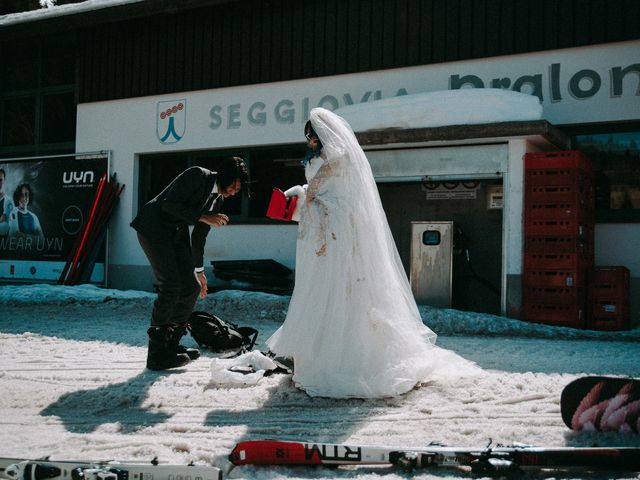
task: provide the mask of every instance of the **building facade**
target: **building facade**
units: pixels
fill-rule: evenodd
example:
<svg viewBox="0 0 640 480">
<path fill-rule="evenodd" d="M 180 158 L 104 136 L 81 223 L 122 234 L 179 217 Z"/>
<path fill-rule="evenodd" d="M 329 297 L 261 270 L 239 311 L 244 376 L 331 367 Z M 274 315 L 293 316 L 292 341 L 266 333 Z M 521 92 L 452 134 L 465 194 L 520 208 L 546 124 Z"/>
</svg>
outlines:
<svg viewBox="0 0 640 480">
<path fill-rule="evenodd" d="M 458 308 L 517 316 L 522 270 L 522 160 L 525 152 L 577 148 L 588 154 L 598 172 L 596 196 L 596 265 L 625 265 L 631 272 L 631 297 L 640 298 L 640 262 L 636 253 L 640 238 L 640 5 L 636 1 L 482 1 L 478 0 L 218 1 L 191 0 L 180 2 L 115 2 L 100 9 L 66 5 L 66 13 L 8 16 L 0 24 L 0 54 L 4 57 L 0 118 L 0 163 L 21 157 L 109 151 L 109 168 L 126 187 L 110 227 L 106 270 L 109 287 L 152 289 L 152 275 L 129 223 L 140 206 L 187 166 L 197 164 L 213 168 L 222 155 L 241 155 L 248 161 L 252 176 L 251 193 L 227 204 L 233 225 L 210 234 L 205 254 L 208 260 L 273 259 L 294 269 L 296 226 L 267 220 L 264 215 L 271 190 L 305 182 L 298 161 L 304 153 L 302 129 L 312 107 L 335 108 L 407 94 L 466 88 L 503 88 L 528 93 L 541 99 L 544 122 L 522 126 L 453 126 L 445 131 L 425 131 L 410 135 L 358 133 L 372 165 L 399 251 L 410 272 L 410 222 L 452 220 L 461 228 L 457 252 L 470 256 L 466 271 L 454 272 Z M 428 190 L 446 185 L 460 193 L 435 196 Z M 488 199 L 501 188 L 504 203 L 489 207 Z M 2 278 L 11 278 L 8 263 L 2 262 Z M 631 305 L 636 318 L 639 311 L 637 301 Z"/>
</svg>

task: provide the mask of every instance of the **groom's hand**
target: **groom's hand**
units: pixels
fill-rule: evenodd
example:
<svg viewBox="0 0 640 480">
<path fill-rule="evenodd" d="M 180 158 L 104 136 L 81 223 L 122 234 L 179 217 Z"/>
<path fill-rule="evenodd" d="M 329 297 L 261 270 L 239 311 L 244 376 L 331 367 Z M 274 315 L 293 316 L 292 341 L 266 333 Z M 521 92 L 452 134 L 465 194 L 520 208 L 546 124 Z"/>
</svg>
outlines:
<svg viewBox="0 0 640 480">
<path fill-rule="evenodd" d="M 198 282 L 200 286 L 199 298 L 203 299 L 204 298 L 206 297 L 208 289 L 207 282 L 207 280 L 204 272 L 196 272 L 196 279 Z"/>
<path fill-rule="evenodd" d="M 217 214 L 204 214 L 200 217 L 199 221 L 214 227 L 220 227 L 228 224 L 229 220 L 228 216 L 224 214 L 219 213 Z"/>
</svg>

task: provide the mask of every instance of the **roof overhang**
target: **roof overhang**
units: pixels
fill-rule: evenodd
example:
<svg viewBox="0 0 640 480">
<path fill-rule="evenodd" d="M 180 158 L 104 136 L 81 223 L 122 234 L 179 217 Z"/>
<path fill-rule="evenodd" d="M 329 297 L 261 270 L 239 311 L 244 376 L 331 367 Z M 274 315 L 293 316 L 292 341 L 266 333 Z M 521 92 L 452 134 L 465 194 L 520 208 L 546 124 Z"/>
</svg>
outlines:
<svg viewBox="0 0 640 480">
<path fill-rule="evenodd" d="M 563 150 L 569 149 L 571 144 L 569 137 L 546 120 L 536 120 L 532 121 L 505 122 L 471 125 L 456 125 L 437 127 L 404 129 L 394 128 L 356 132 L 359 143 L 366 150 L 424 146 L 468 145 L 475 144 L 506 143 L 511 140 L 518 139 L 525 139 L 542 150 L 558 149 Z"/>
<path fill-rule="evenodd" d="M 34 11 L 32 16 L 27 12 L 16 19 L 0 25 L 0 41 L 38 36 L 44 34 L 52 34 L 72 31 L 109 23 L 113 23 L 158 15 L 170 15 L 191 9 L 218 5 L 235 2 L 239 0 L 181 0 L 177 2 L 173 0 L 144 0 L 130 3 L 106 2 L 98 4 L 91 8 L 87 8 L 81 3 L 50 8 L 51 12 L 40 10 Z"/>
</svg>

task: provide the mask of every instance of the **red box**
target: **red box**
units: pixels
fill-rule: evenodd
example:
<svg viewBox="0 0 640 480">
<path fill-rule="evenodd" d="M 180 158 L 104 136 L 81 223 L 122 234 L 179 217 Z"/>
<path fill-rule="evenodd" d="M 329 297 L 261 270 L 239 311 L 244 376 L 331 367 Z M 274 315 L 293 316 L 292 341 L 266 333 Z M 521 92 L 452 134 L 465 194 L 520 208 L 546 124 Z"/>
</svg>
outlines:
<svg viewBox="0 0 640 480">
<path fill-rule="evenodd" d="M 272 191 L 272 195 L 267 209 L 266 216 L 271 219 L 291 221 L 296 206 L 297 196 L 289 197 L 288 199 L 280 189 L 274 188 Z"/>
<path fill-rule="evenodd" d="M 578 169 L 582 169 L 590 173 L 592 172 L 592 166 L 590 160 L 580 151 L 574 149 L 569 151 L 537 152 L 530 152 L 525 154 L 525 162 L 524 160 L 525 169 L 556 169 L 561 168 Z"/>
</svg>

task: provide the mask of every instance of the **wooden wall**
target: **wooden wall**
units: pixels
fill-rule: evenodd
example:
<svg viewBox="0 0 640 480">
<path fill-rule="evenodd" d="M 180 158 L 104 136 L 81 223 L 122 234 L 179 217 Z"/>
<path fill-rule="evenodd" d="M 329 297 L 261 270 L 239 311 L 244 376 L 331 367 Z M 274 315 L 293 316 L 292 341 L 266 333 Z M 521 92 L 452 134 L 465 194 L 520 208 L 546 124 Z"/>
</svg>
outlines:
<svg viewBox="0 0 640 480">
<path fill-rule="evenodd" d="M 244 0 L 213 3 L 184 10 L 176 9 L 141 17 L 139 12 L 135 19 L 91 25 L 79 30 L 78 82 L 79 102 L 85 102 L 277 81 L 487 57 L 610 42 L 640 38 L 640 0 Z"/>
</svg>

